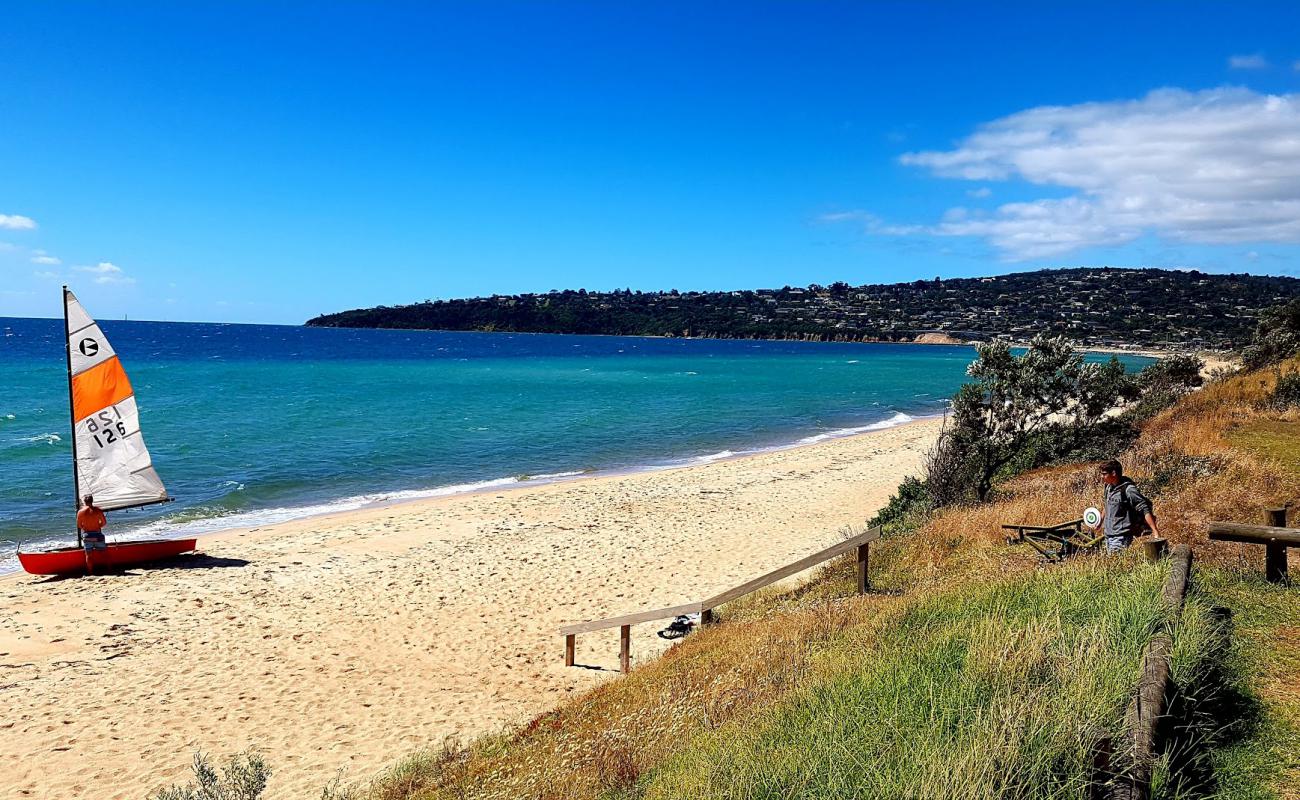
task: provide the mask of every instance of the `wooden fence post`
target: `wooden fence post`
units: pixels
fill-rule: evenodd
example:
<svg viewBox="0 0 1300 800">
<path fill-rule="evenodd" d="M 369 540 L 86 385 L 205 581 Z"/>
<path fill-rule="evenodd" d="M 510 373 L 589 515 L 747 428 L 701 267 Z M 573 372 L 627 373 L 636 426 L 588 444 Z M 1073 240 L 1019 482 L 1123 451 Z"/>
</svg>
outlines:
<svg viewBox="0 0 1300 800">
<path fill-rule="evenodd" d="M 1276 540 L 1270 540 L 1266 545 L 1266 557 L 1265 572 L 1267 580 L 1273 582 L 1282 582 L 1286 580 L 1288 571 L 1287 556 L 1287 545 Z M 1264 524 L 1273 527 L 1286 527 L 1286 508 L 1265 509 L 1265 520 Z"/>
<path fill-rule="evenodd" d="M 622 625 L 620 628 L 620 664 L 622 672 L 627 673 L 630 669 L 630 625 Z"/>
<path fill-rule="evenodd" d="M 868 593 L 869 588 L 868 570 L 869 562 L 869 543 L 863 543 L 858 546 L 857 551 L 857 593 L 862 594 Z"/>
<path fill-rule="evenodd" d="M 1166 539 L 1158 537 L 1154 537 L 1143 541 L 1143 546 L 1145 557 L 1148 562 L 1154 562 L 1159 560 L 1166 555 L 1168 548 L 1168 543 Z"/>
<path fill-rule="evenodd" d="M 1279 542 L 1275 539 L 1271 539 L 1266 545 L 1266 559 L 1265 572 L 1267 581 L 1279 583 L 1285 581 L 1288 573 L 1287 548 L 1284 543 Z"/>
<path fill-rule="evenodd" d="M 575 658 L 575 648 L 576 634 L 568 634 L 565 638 L 565 666 L 573 666 Z"/>
</svg>

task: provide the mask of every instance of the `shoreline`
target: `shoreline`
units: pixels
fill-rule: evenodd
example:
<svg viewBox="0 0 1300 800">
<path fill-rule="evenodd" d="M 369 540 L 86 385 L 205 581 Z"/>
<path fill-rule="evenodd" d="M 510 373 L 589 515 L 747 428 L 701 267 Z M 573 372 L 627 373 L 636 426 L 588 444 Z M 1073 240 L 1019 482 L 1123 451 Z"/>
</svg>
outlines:
<svg viewBox="0 0 1300 800">
<path fill-rule="evenodd" d="M 679 470 L 823 444 L 832 441 L 870 434 L 927 421 L 945 418 L 946 414 L 922 414 L 913 416 L 900 411 L 884 420 L 805 436 L 790 442 L 731 450 L 658 464 L 633 465 L 602 470 L 559 472 L 554 474 L 502 476 L 461 484 L 451 484 L 420 489 L 382 491 L 336 498 L 315 503 L 238 512 L 227 516 L 192 520 L 161 531 L 149 531 L 153 526 L 167 523 L 165 518 L 109 535 L 109 541 L 143 538 L 196 538 L 201 541 L 224 534 L 258 530 L 305 521 L 334 519 L 342 515 L 377 509 L 400 508 L 407 505 L 497 491 L 511 491 L 586 480 Z M 15 557 L 24 542 L 34 542 L 34 548 L 22 552 L 33 552 L 57 543 L 66 547 L 68 542 L 52 539 L 27 539 L 12 544 L 15 553 L 0 557 L 0 582 L 23 572 Z M 267 515 L 284 515 L 284 519 L 256 520 L 220 525 L 221 520 L 231 517 L 260 514 Z M 207 530 L 186 530 L 187 527 L 202 528 L 208 524 L 219 525 Z M 383 496 L 372 500 L 364 499 L 374 495 Z"/>
<path fill-rule="evenodd" d="M 918 472 L 942 422 L 928 419 L 854 436 L 691 466 L 425 499 L 206 536 L 202 553 L 175 565 L 55 582 L 21 574 L 0 581 L 10 612 L 0 623 L 0 704 L 15 710 L 11 725 L 0 727 L 0 770 L 18 797 L 133 797 L 182 779 L 195 749 L 223 757 L 251 746 L 263 748 L 276 773 L 266 800 L 314 795 L 343 767 L 346 781 L 364 780 L 404 756 L 454 735 L 466 739 L 524 721 L 617 674 L 616 632 L 580 637 L 577 657 L 588 669 L 565 668 L 557 628 L 566 623 L 684 602 L 704 591 L 728 588 L 821 549 L 884 505 L 904 476 Z M 649 624 L 633 628 L 633 663 L 655 657 L 669 646 Z"/>
</svg>

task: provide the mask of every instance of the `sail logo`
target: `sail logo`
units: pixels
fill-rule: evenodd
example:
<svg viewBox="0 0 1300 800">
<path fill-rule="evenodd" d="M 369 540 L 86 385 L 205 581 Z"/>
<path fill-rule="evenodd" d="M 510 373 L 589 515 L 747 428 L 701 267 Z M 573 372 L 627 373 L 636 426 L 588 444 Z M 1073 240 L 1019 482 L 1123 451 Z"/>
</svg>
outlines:
<svg viewBox="0 0 1300 800">
<path fill-rule="evenodd" d="M 99 343 L 94 339 L 89 337 L 84 339 L 79 343 L 78 348 L 81 353 L 88 357 L 96 355 L 99 350 Z"/>
</svg>

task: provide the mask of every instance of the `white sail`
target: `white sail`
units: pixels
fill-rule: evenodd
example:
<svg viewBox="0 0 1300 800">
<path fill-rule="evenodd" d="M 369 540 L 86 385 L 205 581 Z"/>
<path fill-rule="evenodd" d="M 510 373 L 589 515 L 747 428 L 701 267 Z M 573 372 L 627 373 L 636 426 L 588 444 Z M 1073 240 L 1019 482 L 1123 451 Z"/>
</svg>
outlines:
<svg viewBox="0 0 1300 800">
<path fill-rule="evenodd" d="M 65 315 L 69 359 L 71 400 L 75 445 L 75 464 L 79 497 L 93 495 L 97 506 L 107 511 L 161 502 L 168 499 L 165 488 L 154 469 L 140 430 L 138 412 L 132 387 L 115 352 L 96 323 L 86 312 L 72 292 L 65 288 Z"/>
</svg>

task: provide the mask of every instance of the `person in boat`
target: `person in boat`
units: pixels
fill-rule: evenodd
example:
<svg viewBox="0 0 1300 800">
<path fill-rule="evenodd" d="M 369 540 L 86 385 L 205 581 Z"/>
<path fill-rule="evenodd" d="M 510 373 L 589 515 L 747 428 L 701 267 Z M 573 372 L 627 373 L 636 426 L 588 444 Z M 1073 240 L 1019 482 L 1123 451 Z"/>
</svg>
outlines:
<svg viewBox="0 0 1300 800">
<path fill-rule="evenodd" d="M 1100 465 L 1099 473 L 1104 486 L 1104 495 L 1102 527 L 1107 551 L 1113 553 L 1118 552 L 1130 546 L 1134 537 L 1149 534 L 1160 536 L 1152 504 L 1140 491 L 1134 482 L 1123 474 L 1121 463 L 1116 460 L 1110 460 Z"/>
<path fill-rule="evenodd" d="M 103 511 L 94 504 L 92 495 L 86 495 L 83 499 L 83 506 L 77 514 L 77 526 L 82 532 L 82 540 L 85 553 L 87 570 L 88 574 L 93 572 L 92 553 L 96 551 L 107 551 L 106 539 L 103 533 L 103 529 L 106 524 L 106 517 Z"/>
</svg>

